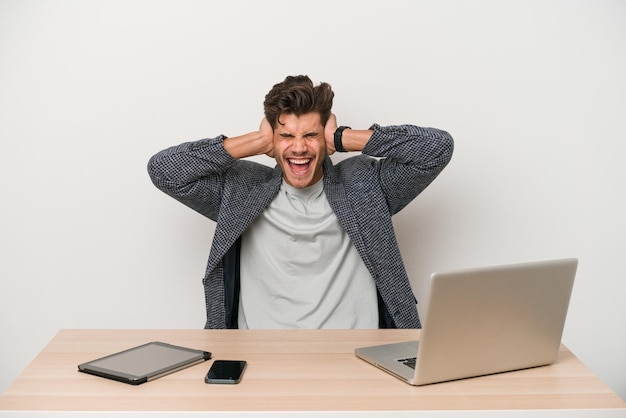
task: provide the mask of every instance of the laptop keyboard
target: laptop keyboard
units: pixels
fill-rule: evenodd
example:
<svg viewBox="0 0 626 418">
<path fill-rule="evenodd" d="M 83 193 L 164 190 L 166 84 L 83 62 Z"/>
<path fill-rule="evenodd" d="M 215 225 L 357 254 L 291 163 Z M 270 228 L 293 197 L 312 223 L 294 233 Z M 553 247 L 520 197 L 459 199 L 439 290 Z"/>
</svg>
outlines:
<svg viewBox="0 0 626 418">
<path fill-rule="evenodd" d="M 397 361 L 413 369 L 415 369 L 416 363 L 416 357 L 410 357 L 412 358 L 408 358 L 398 359 Z"/>
</svg>

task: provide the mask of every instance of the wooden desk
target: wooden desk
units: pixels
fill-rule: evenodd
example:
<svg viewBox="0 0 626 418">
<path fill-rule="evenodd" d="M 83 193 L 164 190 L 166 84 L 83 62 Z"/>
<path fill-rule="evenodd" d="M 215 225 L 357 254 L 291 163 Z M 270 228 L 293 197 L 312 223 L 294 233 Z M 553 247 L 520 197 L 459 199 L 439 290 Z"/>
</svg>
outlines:
<svg viewBox="0 0 626 418">
<path fill-rule="evenodd" d="M 626 404 L 562 345 L 558 362 L 550 366 L 420 387 L 410 386 L 355 357 L 353 352 L 356 347 L 416 338 L 419 331 L 411 330 L 246 331 L 234 330 L 61 330 L 0 398 L 0 417 L 16 411 L 175 411 L 222 414 L 228 411 L 333 411 L 337 413 L 349 411 L 461 411 L 582 410 L 595 416 L 626 416 Z M 138 386 L 133 386 L 77 372 L 77 364 L 153 340 L 211 351 L 214 359 L 245 359 L 249 364 L 242 381 L 239 385 L 208 385 L 203 380 L 211 361 Z"/>
</svg>

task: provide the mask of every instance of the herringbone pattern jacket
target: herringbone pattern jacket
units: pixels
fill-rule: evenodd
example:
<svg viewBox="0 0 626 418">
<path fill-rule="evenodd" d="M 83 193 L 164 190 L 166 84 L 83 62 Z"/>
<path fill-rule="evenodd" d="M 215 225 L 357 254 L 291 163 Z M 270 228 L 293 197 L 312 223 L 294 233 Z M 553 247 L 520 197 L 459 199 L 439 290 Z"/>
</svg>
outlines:
<svg viewBox="0 0 626 418">
<path fill-rule="evenodd" d="M 323 183 L 326 196 L 340 223 L 351 239 L 378 286 L 381 327 L 421 328 L 415 300 L 394 233 L 391 217 L 403 208 L 431 183 L 451 159 L 454 141 L 447 132 L 431 128 L 424 128 L 408 125 L 382 127 L 376 124 L 369 128 L 375 131 L 362 153 L 346 159 L 334 165 L 329 157 L 325 158 Z M 237 326 L 236 317 L 238 306 L 238 240 L 246 229 L 271 202 L 278 192 L 282 181 L 282 170 L 247 160 L 235 160 L 225 150 L 223 146 L 224 135 L 171 147 L 151 157 L 148 168 L 153 183 L 164 192 L 217 223 L 203 283 L 206 303 L 206 328 L 225 328 Z"/>
</svg>

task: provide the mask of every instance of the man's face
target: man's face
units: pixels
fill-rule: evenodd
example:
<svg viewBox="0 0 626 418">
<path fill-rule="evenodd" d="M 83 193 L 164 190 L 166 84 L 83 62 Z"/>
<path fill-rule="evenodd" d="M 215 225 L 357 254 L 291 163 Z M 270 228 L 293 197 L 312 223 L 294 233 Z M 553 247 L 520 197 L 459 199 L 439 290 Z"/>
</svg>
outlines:
<svg viewBox="0 0 626 418">
<path fill-rule="evenodd" d="M 304 188 L 314 184 L 322 178 L 323 172 L 322 166 L 326 153 L 326 147 L 324 135 L 324 128 L 321 123 L 320 115 L 317 111 L 298 116 L 282 113 L 273 134 L 273 149 L 274 157 L 284 173 L 284 179 L 288 185 L 298 188 Z"/>
</svg>

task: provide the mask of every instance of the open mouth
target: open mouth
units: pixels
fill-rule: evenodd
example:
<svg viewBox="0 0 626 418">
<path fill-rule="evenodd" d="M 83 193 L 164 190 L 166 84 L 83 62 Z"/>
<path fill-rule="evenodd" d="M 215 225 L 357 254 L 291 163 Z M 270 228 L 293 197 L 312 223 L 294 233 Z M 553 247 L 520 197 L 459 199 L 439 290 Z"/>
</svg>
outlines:
<svg viewBox="0 0 626 418">
<path fill-rule="evenodd" d="M 300 175 L 305 174 L 308 170 L 311 164 L 312 160 L 311 158 L 287 158 L 291 172 L 296 175 Z"/>
</svg>

